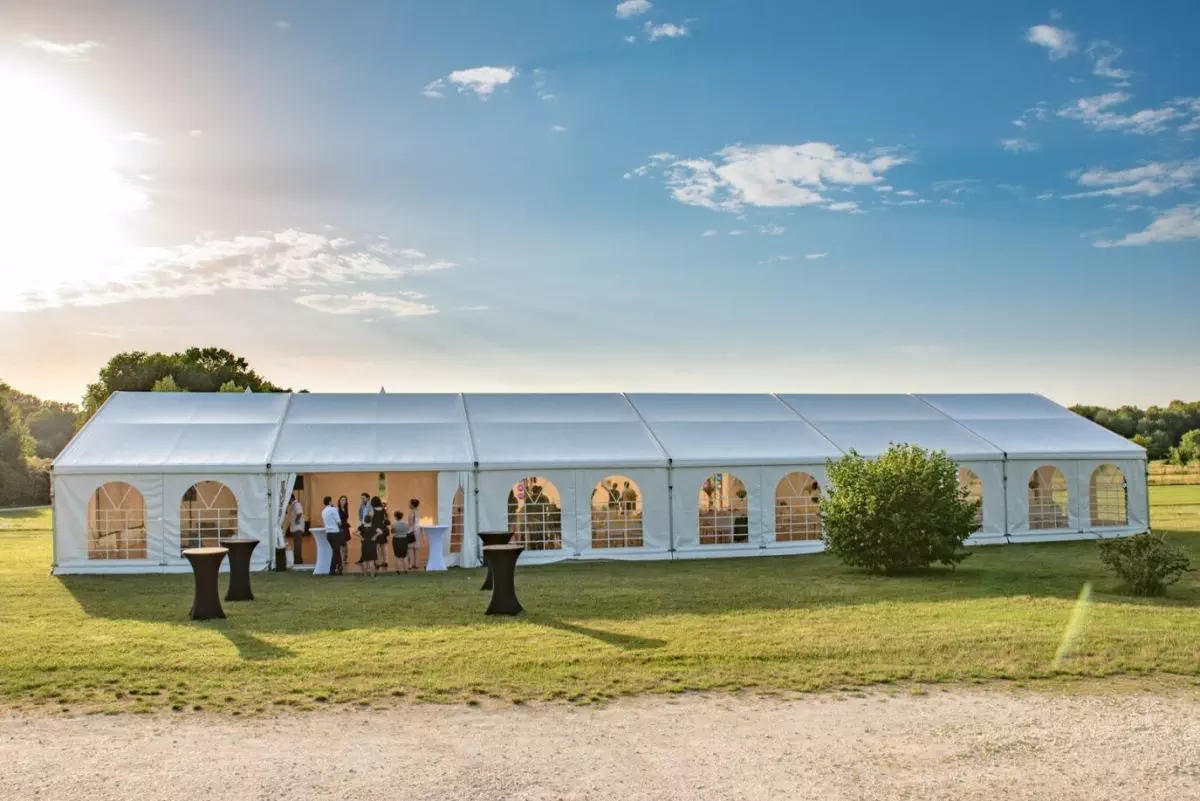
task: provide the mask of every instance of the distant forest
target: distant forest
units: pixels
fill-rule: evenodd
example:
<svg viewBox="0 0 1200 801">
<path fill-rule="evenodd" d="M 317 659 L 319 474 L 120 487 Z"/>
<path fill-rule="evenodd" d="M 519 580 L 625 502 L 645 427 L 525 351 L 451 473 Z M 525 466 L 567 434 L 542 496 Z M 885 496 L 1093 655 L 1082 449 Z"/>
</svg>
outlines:
<svg viewBox="0 0 1200 801">
<path fill-rule="evenodd" d="M 1185 464 L 1200 458 L 1196 450 L 1200 442 L 1200 402 L 1173 401 L 1165 407 L 1152 406 L 1144 410 L 1133 406 L 1122 406 L 1116 409 L 1082 405 L 1072 406 L 1071 410 L 1146 448 L 1150 459 L 1170 459 L 1175 462 Z"/>
</svg>

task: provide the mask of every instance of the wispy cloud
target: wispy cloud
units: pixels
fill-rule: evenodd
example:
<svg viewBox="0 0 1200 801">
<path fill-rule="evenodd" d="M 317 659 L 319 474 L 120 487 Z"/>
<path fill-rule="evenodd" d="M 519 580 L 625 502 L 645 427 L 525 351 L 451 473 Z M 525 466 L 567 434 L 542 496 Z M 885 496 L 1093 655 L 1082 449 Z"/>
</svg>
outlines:
<svg viewBox="0 0 1200 801">
<path fill-rule="evenodd" d="M 1001 147 L 1007 151 L 1015 153 L 1036 151 L 1040 149 L 1040 144 L 1024 138 L 1009 138 L 1000 140 Z"/>
<path fill-rule="evenodd" d="M 1050 105 L 1045 101 L 1039 101 L 1035 106 L 1028 108 L 1016 119 L 1012 120 L 1013 125 L 1022 129 L 1027 128 L 1032 121 L 1044 122 L 1048 120 L 1050 116 Z"/>
<path fill-rule="evenodd" d="M 654 24 L 648 21 L 644 27 L 645 34 L 651 42 L 666 38 L 680 38 L 688 36 L 690 32 L 686 25 L 679 25 L 671 23 Z"/>
<path fill-rule="evenodd" d="M 453 71 L 443 78 L 436 79 L 425 85 L 422 92 L 426 97 L 439 98 L 443 97 L 448 84 L 454 86 L 460 94 L 471 93 L 482 100 L 486 100 L 499 88 L 508 84 L 517 78 L 519 73 L 515 66 L 482 66 L 473 68 Z"/>
<path fill-rule="evenodd" d="M 818 253 L 812 253 L 806 254 L 804 258 L 807 260 L 816 260 L 825 258 L 829 255 L 828 252 L 820 252 Z"/>
<path fill-rule="evenodd" d="M 701 237 L 712 237 L 717 235 L 717 229 L 706 229 L 701 233 Z"/>
<path fill-rule="evenodd" d="M 1200 158 L 1177 162 L 1151 162 L 1135 167 L 1122 170 L 1110 170 L 1103 168 L 1092 168 L 1078 175 L 1078 183 L 1083 187 L 1100 187 L 1063 197 L 1070 198 L 1139 196 L 1156 197 L 1169 191 L 1190 188 L 1200 179 Z"/>
<path fill-rule="evenodd" d="M 1184 204 L 1159 213 L 1147 228 L 1142 231 L 1129 234 L 1118 240 L 1101 240 L 1094 243 L 1096 247 L 1103 248 L 1137 246 L 1200 239 L 1200 204 Z"/>
<path fill-rule="evenodd" d="M 568 128 L 560 124 L 556 124 L 551 126 L 550 131 L 554 133 L 562 133 L 567 132 Z"/>
<path fill-rule="evenodd" d="M 130 255 L 121 278 L 92 282 L 84 281 L 0 299 L 0 306 L 7 302 L 12 310 L 25 311 L 64 306 L 100 306 L 135 300 L 211 295 L 224 290 L 249 290 L 310 289 L 351 285 L 363 281 L 389 281 L 412 275 L 450 268 L 452 262 L 433 260 L 415 249 L 394 249 L 384 241 L 363 246 L 347 239 L 288 229 L 226 238 L 205 237 L 193 243 L 170 248 L 148 248 Z"/>
<path fill-rule="evenodd" d="M 765 259 L 757 262 L 758 265 L 764 265 L 782 262 L 788 262 L 793 260 L 793 256 L 789 255 L 771 255 Z"/>
<path fill-rule="evenodd" d="M 797 145 L 732 145 L 716 153 L 714 158 L 680 158 L 670 154 L 654 154 L 649 163 L 626 173 L 629 177 L 645 175 L 654 170 L 660 170 L 670 195 L 679 202 L 720 211 L 737 212 L 748 206 L 771 207 L 820 206 L 837 211 L 857 211 L 859 206 L 854 201 L 836 201 L 824 194 L 830 186 L 844 189 L 881 184 L 885 172 L 910 161 L 911 157 L 894 149 L 880 148 L 864 154 L 846 154 L 833 145 L 821 142 L 810 142 Z"/>
<path fill-rule="evenodd" d="M 741 236 L 747 232 L 743 229 L 736 229 L 728 231 L 728 236 Z"/>
<path fill-rule="evenodd" d="M 652 7 L 652 3 L 647 0 L 625 0 L 617 4 L 615 11 L 617 17 L 623 19 L 627 19 L 644 14 L 650 11 Z"/>
<path fill-rule="evenodd" d="M 361 292 L 350 294 L 313 294 L 296 297 L 296 303 L 320 312 L 337 315 L 357 315 L 379 312 L 396 317 L 425 316 L 438 313 L 438 308 L 422 301 L 426 297 L 418 292 L 401 290 L 387 293 Z"/>
<path fill-rule="evenodd" d="M 29 35 L 20 38 L 21 43 L 25 46 L 70 61 L 86 61 L 93 51 L 102 47 L 101 43 L 93 40 L 89 40 L 77 43 L 58 43 Z"/>
<path fill-rule="evenodd" d="M 1180 121 L 1179 131 L 1186 132 L 1200 127 L 1200 97 L 1182 97 L 1171 100 L 1155 108 L 1146 108 L 1127 114 L 1112 110 L 1133 99 L 1129 93 L 1117 91 L 1091 97 L 1080 98 L 1063 106 L 1057 113 L 1060 117 L 1078 120 L 1097 130 L 1106 130 L 1145 135 L 1156 134 L 1168 129 L 1171 122 Z"/>
<path fill-rule="evenodd" d="M 292 26 L 288 21 L 282 19 L 278 19 L 273 23 L 276 28 L 280 30 L 290 30 Z"/>
<path fill-rule="evenodd" d="M 783 234 L 787 231 L 785 227 L 775 224 L 768 224 L 770 225 L 759 226 L 757 230 L 761 234 L 771 236 L 778 236 Z"/>
<path fill-rule="evenodd" d="M 556 95 L 548 91 L 547 86 L 547 74 L 545 68 L 535 68 L 533 71 L 533 88 L 539 98 L 544 101 L 556 100 Z"/>
<path fill-rule="evenodd" d="M 1057 60 L 1066 57 L 1077 49 L 1075 33 L 1055 26 L 1044 24 L 1040 24 L 1031 27 L 1026 31 L 1025 41 L 1046 48 L 1049 52 L 1050 60 Z"/>
<path fill-rule="evenodd" d="M 1118 82 L 1118 86 L 1126 86 L 1134 74 L 1132 70 L 1114 67 L 1114 62 L 1122 55 L 1123 51 L 1107 41 L 1102 40 L 1090 43 L 1086 51 L 1087 55 L 1093 59 L 1093 74 L 1102 77 Z"/>
</svg>

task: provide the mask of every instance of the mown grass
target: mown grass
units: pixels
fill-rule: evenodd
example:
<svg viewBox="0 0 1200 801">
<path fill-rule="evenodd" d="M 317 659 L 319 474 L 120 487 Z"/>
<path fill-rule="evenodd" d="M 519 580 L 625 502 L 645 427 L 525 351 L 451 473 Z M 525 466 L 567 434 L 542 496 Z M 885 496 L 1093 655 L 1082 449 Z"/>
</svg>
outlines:
<svg viewBox="0 0 1200 801">
<path fill-rule="evenodd" d="M 1177 679 L 1190 686 L 1200 678 L 1200 574 L 1192 573 L 1163 600 L 1127 598 L 1102 568 L 1093 542 L 979 548 L 960 568 L 907 577 L 882 578 L 847 569 L 825 555 L 664 563 L 572 564 L 518 569 L 518 591 L 529 613 L 521 619 L 485 619 L 480 570 L 424 575 L 321 579 L 302 574 L 255 574 L 256 602 L 226 605 L 227 621 L 189 623 L 191 576 L 50 577 L 49 516 L 39 511 L 0 515 L 0 707 L 83 711 L 215 710 L 235 714 L 339 704 L 366 705 L 406 700 L 549 699 L 590 702 L 633 693 L 711 690 L 809 691 L 883 684 L 1131 676 L 1139 680 Z M 1200 487 L 1151 489 L 1156 529 L 1168 528 L 1200 567 Z M 1051 664 L 1083 583 L 1093 582 L 1093 598 L 1072 649 L 1057 669 Z"/>
</svg>

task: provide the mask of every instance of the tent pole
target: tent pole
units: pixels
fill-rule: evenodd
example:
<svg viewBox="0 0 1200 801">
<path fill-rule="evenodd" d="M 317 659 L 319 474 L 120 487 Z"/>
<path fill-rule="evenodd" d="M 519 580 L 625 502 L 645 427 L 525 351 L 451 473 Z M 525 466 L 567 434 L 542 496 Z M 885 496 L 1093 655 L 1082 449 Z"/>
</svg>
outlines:
<svg viewBox="0 0 1200 801">
<path fill-rule="evenodd" d="M 474 482 L 473 483 L 472 501 L 474 509 L 473 518 L 473 525 L 474 529 L 473 533 L 472 542 L 476 544 L 472 551 L 476 554 L 474 566 L 479 566 L 483 563 L 478 548 L 479 542 L 478 538 L 479 524 L 479 487 L 480 483 L 479 470 L 479 464 L 476 460 L 473 467 Z M 464 530 L 464 537 L 467 535 Z"/>
<path fill-rule="evenodd" d="M 52 524 L 52 558 L 51 575 L 58 568 L 59 539 L 59 517 L 55 512 L 55 487 L 56 479 L 52 465 L 49 472 L 50 484 L 49 488 Z"/>
<path fill-rule="evenodd" d="M 674 560 L 675 546 L 674 503 L 673 460 L 668 458 L 667 468 L 668 492 L 668 535 L 669 533 L 668 548 L 669 558 Z"/>
<path fill-rule="evenodd" d="M 1006 451 L 1003 456 L 1002 467 L 1002 489 L 1004 516 L 1004 534 L 1006 542 L 1011 543 L 1009 525 L 1008 500 L 1008 459 Z"/>
</svg>

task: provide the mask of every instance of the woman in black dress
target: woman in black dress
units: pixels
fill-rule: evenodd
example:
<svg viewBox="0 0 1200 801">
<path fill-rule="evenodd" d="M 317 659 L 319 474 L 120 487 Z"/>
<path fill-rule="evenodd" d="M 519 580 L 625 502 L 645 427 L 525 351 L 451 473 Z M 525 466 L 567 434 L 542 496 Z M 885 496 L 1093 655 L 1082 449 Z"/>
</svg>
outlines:
<svg viewBox="0 0 1200 801">
<path fill-rule="evenodd" d="M 348 497 L 344 495 L 338 499 L 337 507 L 339 515 L 340 523 L 342 558 L 342 565 L 349 565 L 348 555 L 351 532 L 350 523 L 350 510 Z"/>
<path fill-rule="evenodd" d="M 386 569 L 387 563 L 386 549 L 388 538 L 390 534 L 390 527 L 386 511 L 380 498 L 376 496 L 371 499 L 372 513 L 370 527 L 373 537 L 374 553 L 374 566 L 377 571 L 381 565 Z"/>
<path fill-rule="evenodd" d="M 376 538 L 378 533 L 376 525 L 376 512 L 382 512 L 380 500 L 376 497 L 372 499 L 372 512 L 364 524 L 360 526 L 359 533 L 361 540 L 361 548 L 360 557 L 356 562 L 360 567 L 361 572 L 374 575 L 378 561 L 378 553 Z"/>
</svg>

